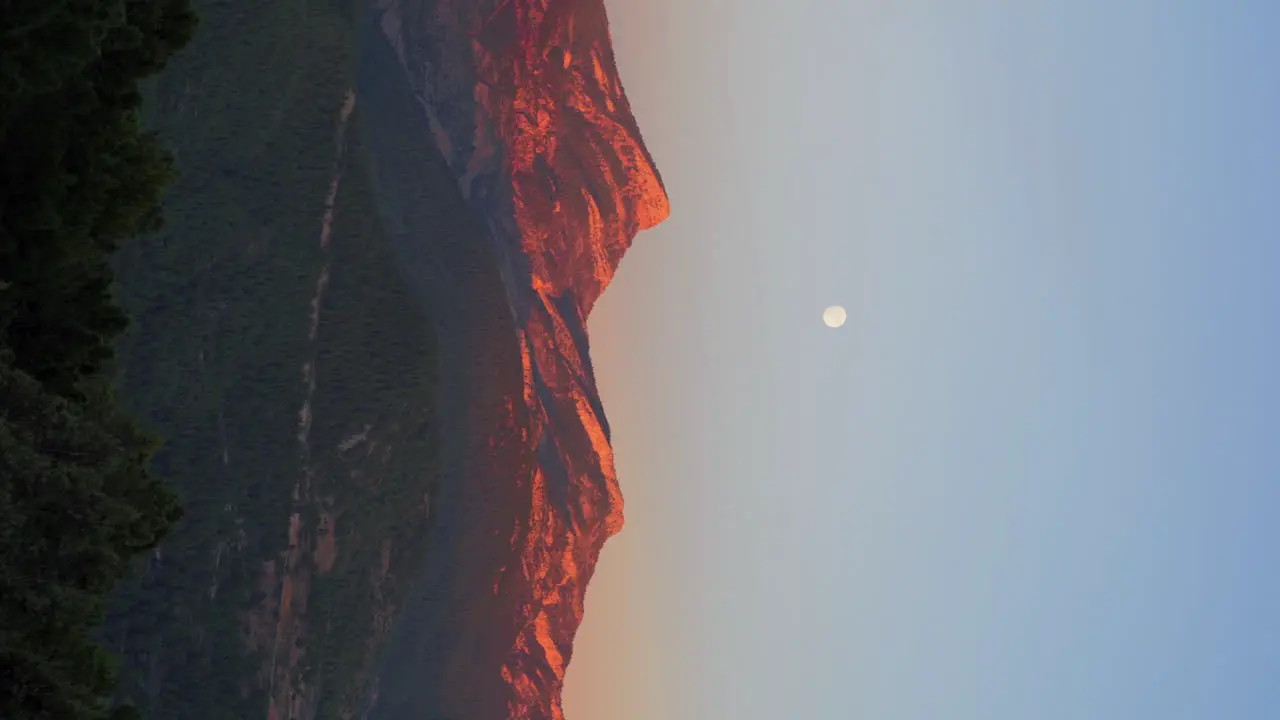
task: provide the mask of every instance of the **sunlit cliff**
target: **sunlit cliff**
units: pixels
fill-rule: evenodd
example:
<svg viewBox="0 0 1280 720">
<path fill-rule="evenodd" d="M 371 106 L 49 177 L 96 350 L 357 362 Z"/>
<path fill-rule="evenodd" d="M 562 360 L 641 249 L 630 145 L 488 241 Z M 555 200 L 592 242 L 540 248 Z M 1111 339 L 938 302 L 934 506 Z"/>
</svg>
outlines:
<svg viewBox="0 0 1280 720">
<path fill-rule="evenodd" d="M 470 566 L 439 577 L 489 573 L 485 587 L 496 599 L 454 598 L 457 608 L 496 608 L 515 617 L 480 618 L 422 634 L 446 639 L 419 652 L 441 654 L 437 697 L 445 709 L 423 709 L 423 717 L 462 717 L 462 696 L 498 677 L 507 718 L 562 718 L 561 692 L 574 638 L 584 612 L 584 595 L 604 542 L 623 526 L 623 502 L 589 354 L 585 320 L 638 231 L 663 221 L 670 210 L 660 176 L 643 143 L 615 67 L 603 0 L 382 0 L 376 28 L 394 52 L 432 140 L 483 230 L 485 268 L 463 272 L 437 259 L 436 305 L 466 301 L 463 291 L 440 288 L 478 273 L 493 272 L 506 305 L 490 323 L 501 330 L 484 336 L 441 309 L 442 342 L 459 358 L 457 367 L 443 365 L 441 382 L 461 387 L 469 420 L 456 440 L 454 491 L 443 493 L 434 511 L 446 515 L 455 507 L 518 507 L 501 531 L 506 554 L 458 553 L 449 562 Z M 480 529 L 451 526 L 440 531 L 440 547 L 467 545 L 451 538 Z M 483 378 L 513 377 L 509 391 L 499 380 Z M 472 366 L 494 365 L 489 376 Z"/>
</svg>

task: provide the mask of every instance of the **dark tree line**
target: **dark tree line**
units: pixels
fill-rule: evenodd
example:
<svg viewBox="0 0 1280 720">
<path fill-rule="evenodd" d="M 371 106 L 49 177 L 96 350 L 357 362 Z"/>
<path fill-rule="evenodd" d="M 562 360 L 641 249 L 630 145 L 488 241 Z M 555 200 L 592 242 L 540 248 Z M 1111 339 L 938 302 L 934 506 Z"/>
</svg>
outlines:
<svg viewBox="0 0 1280 720">
<path fill-rule="evenodd" d="M 121 719 L 137 716 L 130 707 L 112 707 L 116 663 L 93 639 L 107 596 L 138 555 L 153 549 L 181 513 L 174 495 L 147 467 L 156 444 L 118 408 L 113 396 L 113 345 L 128 321 L 112 295 L 111 256 L 121 244 L 159 227 L 161 195 L 173 176 L 170 159 L 154 136 L 141 129 L 139 81 L 157 72 L 190 39 L 196 22 L 187 0 L 0 0 L 0 718 Z"/>
</svg>

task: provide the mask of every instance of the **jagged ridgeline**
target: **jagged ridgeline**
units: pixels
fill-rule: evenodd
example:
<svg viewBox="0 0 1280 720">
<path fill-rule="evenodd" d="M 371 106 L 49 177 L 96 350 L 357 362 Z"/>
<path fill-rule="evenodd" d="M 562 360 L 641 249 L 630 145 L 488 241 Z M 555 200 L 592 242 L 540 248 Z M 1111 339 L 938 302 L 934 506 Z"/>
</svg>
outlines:
<svg viewBox="0 0 1280 720">
<path fill-rule="evenodd" d="M 186 515 L 115 598 L 101 637 L 123 659 L 119 695 L 151 719 L 359 717 L 371 692 L 374 661 L 413 571 L 422 566 L 436 453 L 432 415 L 435 356 L 428 318 L 403 281 L 377 219 L 354 93 L 358 61 L 357 34 L 363 3 L 352 0 L 194 0 L 201 26 L 190 44 L 146 90 L 145 121 L 172 151 L 179 176 L 164 204 L 165 229 L 117 254 L 120 299 L 134 321 L 120 343 L 121 401 L 165 442 L 152 467 L 176 489 Z M 447 225 L 460 206 L 423 197 Z"/>
</svg>

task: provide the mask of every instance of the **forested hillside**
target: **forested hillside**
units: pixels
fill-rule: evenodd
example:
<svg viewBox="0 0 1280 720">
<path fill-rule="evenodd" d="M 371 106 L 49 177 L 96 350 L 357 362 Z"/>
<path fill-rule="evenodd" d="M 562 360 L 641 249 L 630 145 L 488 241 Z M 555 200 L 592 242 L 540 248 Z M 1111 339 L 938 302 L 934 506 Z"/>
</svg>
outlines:
<svg viewBox="0 0 1280 720">
<path fill-rule="evenodd" d="M 0 468 L 0 718 L 128 718 L 217 718 L 356 717 L 373 690 L 372 666 L 409 579 L 421 565 L 435 462 L 433 338 L 421 304 L 409 297 L 377 219 L 358 128 L 356 31 L 362 4 L 354 0 L 127 0 L 79 3 L 47 1 L 0 4 Z"/>
<path fill-rule="evenodd" d="M 379 225 L 357 128 L 361 109 L 355 101 L 357 2 L 196 0 L 201 31 L 146 94 L 145 120 L 173 151 L 180 176 L 165 203 L 165 228 L 117 255 L 121 296 L 135 321 L 121 343 L 122 401 L 165 441 L 153 465 L 177 492 L 186 514 L 135 579 L 118 593 L 103 637 L 124 659 L 121 697 L 153 718 L 357 717 L 372 689 L 371 667 L 399 598 L 422 558 L 435 453 L 431 416 L 434 367 L 432 336 L 422 307 L 408 295 Z"/>
</svg>

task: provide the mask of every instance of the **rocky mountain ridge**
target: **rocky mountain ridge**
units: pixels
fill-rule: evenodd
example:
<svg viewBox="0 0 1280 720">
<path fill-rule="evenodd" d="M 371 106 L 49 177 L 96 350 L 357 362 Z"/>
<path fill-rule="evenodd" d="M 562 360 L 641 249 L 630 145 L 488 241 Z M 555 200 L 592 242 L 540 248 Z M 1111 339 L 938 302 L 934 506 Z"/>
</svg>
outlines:
<svg viewBox="0 0 1280 720">
<path fill-rule="evenodd" d="M 614 466 L 608 427 L 591 366 L 585 320 L 638 231 L 654 226 L 669 215 L 668 198 L 632 114 L 615 66 L 603 0 L 382 0 L 375 22 L 378 34 L 392 48 L 434 144 L 485 233 L 484 265 L 479 271 L 434 260 L 435 300 L 445 350 L 440 383 L 462 387 L 461 397 L 441 422 L 467 423 L 448 445 L 461 448 L 445 468 L 453 489 L 442 493 L 433 510 L 446 515 L 465 507 L 511 506 L 507 519 L 492 519 L 506 546 L 489 554 L 460 550 L 446 563 L 475 564 L 464 572 L 489 576 L 473 585 L 495 595 L 492 607 L 516 617 L 421 633 L 416 642 L 450 636 L 419 652 L 443 654 L 432 663 L 441 679 L 428 679 L 440 717 L 475 717 L 498 686 L 508 719 L 562 719 L 561 692 L 574 638 L 583 615 L 585 591 L 605 541 L 623 527 L 623 501 Z M 442 288 L 476 272 L 496 273 L 506 307 L 485 320 L 502 328 L 479 341 L 475 328 L 462 329 L 448 306 L 467 303 L 466 294 Z M 442 525 L 432 543 L 444 553 L 467 544 L 452 537 L 480 531 L 458 523 Z M 478 357 L 495 367 L 492 378 L 477 374 Z M 456 607 L 479 607 L 480 598 L 453 599 Z M 468 592 L 457 582 L 448 592 L 459 598 Z M 493 493 L 511 495 L 493 503 Z M 505 389 L 497 376 L 512 378 Z"/>
</svg>

